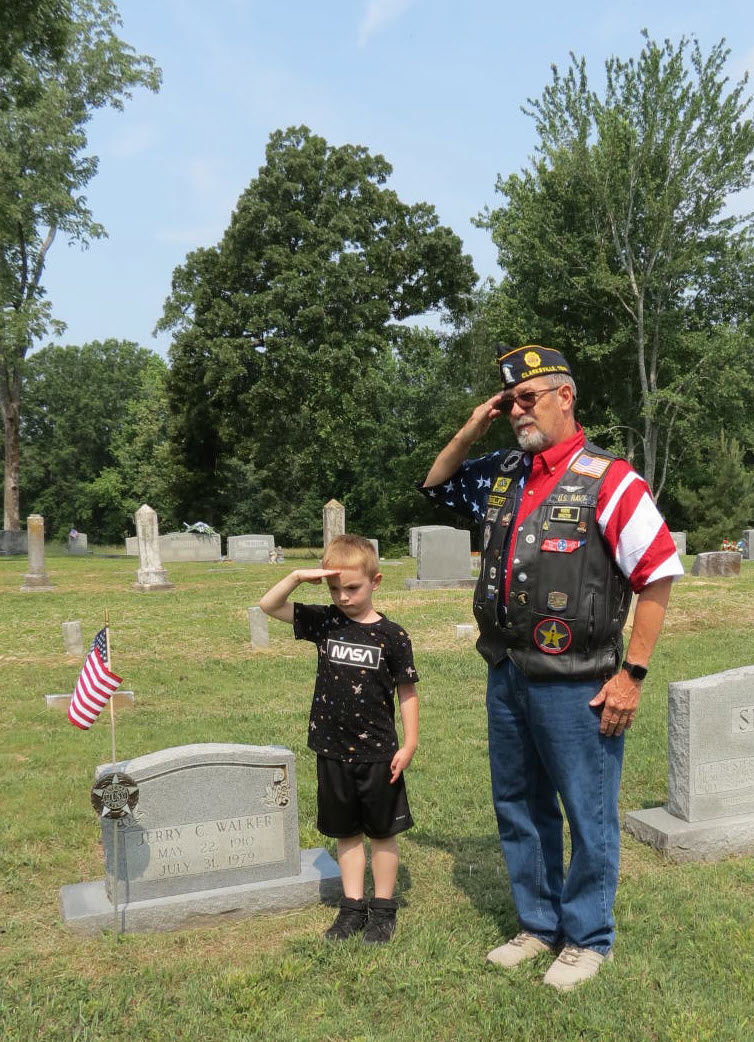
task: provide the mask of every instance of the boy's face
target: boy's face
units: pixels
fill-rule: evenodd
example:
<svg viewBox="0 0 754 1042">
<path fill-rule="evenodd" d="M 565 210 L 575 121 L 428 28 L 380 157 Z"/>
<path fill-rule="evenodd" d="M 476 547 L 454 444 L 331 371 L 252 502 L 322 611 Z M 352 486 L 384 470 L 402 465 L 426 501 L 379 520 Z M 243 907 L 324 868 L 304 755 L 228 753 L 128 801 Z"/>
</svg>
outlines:
<svg viewBox="0 0 754 1042">
<path fill-rule="evenodd" d="M 373 612 L 372 601 L 372 595 L 379 585 L 382 577 L 378 572 L 373 578 L 369 578 L 361 568 L 341 568 L 338 575 L 328 577 L 327 581 L 333 603 L 348 617 L 357 621 Z"/>
</svg>

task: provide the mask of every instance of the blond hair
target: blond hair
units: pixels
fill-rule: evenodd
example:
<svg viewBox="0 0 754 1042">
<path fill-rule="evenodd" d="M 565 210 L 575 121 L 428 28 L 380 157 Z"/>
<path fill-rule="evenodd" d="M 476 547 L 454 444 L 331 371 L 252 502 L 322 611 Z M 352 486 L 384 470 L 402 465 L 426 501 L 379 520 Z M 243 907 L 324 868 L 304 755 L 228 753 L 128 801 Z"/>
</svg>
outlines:
<svg viewBox="0 0 754 1042">
<path fill-rule="evenodd" d="M 379 570 L 379 561 L 373 544 L 366 538 L 356 535 L 347 534 L 334 537 L 325 549 L 322 561 L 322 568 L 361 568 L 369 579 L 373 579 Z"/>
</svg>

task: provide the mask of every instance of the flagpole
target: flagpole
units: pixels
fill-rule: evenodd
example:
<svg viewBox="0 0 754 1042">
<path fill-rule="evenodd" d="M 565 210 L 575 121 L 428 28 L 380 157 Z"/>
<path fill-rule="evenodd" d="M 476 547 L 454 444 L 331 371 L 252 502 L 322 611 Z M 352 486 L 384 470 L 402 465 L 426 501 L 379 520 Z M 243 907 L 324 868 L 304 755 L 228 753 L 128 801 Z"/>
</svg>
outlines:
<svg viewBox="0 0 754 1042">
<path fill-rule="evenodd" d="M 119 818 L 112 818 L 113 834 L 113 856 L 114 868 L 112 880 L 114 916 L 114 928 L 116 943 L 120 938 L 120 926 L 118 905 L 119 853 Z M 116 765 L 115 724 L 114 701 L 114 692 L 109 699 L 109 707 L 111 730 L 112 769 L 115 773 Z M 110 640 L 109 633 L 109 611 L 106 607 L 105 612 L 106 668 L 111 670 Z"/>
</svg>

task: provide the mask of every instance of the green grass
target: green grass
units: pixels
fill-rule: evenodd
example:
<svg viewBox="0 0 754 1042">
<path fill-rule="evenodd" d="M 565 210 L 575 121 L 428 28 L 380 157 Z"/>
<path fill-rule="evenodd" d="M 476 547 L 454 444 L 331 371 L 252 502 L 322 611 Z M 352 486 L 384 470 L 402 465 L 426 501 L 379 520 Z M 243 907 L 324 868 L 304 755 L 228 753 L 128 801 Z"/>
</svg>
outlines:
<svg viewBox="0 0 754 1042">
<path fill-rule="evenodd" d="M 247 610 L 287 566 L 168 564 L 175 592 L 145 594 L 134 591 L 136 560 L 49 556 L 46 567 L 56 587 L 52 593 L 20 594 L 26 558 L 0 558 L 0 695 L 2 812 L 0 818 L 0 1025 L 4 1042 L 133 1042 L 137 1040 L 332 1042 L 511 1040 L 515 1042 L 751 1042 L 754 1037 L 754 858 L 735 858 L 716 864 L 676 866 L 628 836 L 624 837 L 615 961 L 594 980 L 569 996 L 541 987 L 542 960 L 507 974 L 484 963 L 484 954 L 516 928 L 493 821 L 487 768 L 483 664 L 471 645 L 455 641 L 455 623 L 471 621 L 470 591 L 412 592 L 402 587 L 414 564 L 388 565 L 377 605 L 410 629 L 421 676 L 421 745 L 407 778 L 416 827 L 401 840 L 399 931 L 391 944 L 375 950 L 354 941 L 329 947 L 319 939 L 334 913 L 323 906 L 180 933 L 79 938 L 62 926 L 57 905 L 60 886 L 103 877 L 97 822 L 88 801 L 95 766 L 111 759 L 106 715 L 86 734 L 70 726 L 63 713 L 45 708 L 44 694 L 71 690 L 79 663 L 62 652 L 61 622 L 79 618 L 88 641 L 110 611 L 114 666 L 137 696 L 137 707 L 118 712 L 118 755 L 124 759 L 178 744 L 210 741 L 286 744 L 297 756 L 302 847 L 328 845 L 314 828 L 314 757 L 304 745 L 314 664 L 311 646 L 294 642 L 289 628 L 272 620 L 270 650 L 254 652 L 249 648 Z M 754 565 L 745 563 L 741 579 L 700 580 L 687 575 L 674 591 L 665 632 L 652 664 L 639 717 L 629 737 L 622 794 L 622 810 L 660 804 L 667 797 L 666 696 L 667 683 L 754 662 Z M 301 598 L 316 601 L 322 591 L 305 588 Z"/>
</svg>

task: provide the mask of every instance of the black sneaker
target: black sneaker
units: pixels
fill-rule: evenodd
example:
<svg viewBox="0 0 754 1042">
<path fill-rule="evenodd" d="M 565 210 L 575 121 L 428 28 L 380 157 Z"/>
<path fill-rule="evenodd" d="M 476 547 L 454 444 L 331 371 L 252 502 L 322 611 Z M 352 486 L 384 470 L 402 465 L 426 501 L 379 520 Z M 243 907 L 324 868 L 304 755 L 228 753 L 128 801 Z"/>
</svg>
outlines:
<svg viewBox="0 0 754 1042">
<path fill-rule="evenodd" d="M 396 915 L 398 904 L 394 899 L 382 899 L 374 898 L 369 901 L 369 917 L 363 937 L 364 943 L 379 944 L 389 941 L 396 928 Z"/>
<path fill-rule="evenodd" d="M 331 927 L 324 934 L 326 939 L 336 941 L 343 941 L 366 927 L 368 918 L 367 902 L 363 899 L 358 900 L 354 899 L 342 898 L 340 902 L 340 908 L 337 916 Z"/>
</svg>

